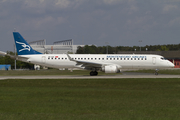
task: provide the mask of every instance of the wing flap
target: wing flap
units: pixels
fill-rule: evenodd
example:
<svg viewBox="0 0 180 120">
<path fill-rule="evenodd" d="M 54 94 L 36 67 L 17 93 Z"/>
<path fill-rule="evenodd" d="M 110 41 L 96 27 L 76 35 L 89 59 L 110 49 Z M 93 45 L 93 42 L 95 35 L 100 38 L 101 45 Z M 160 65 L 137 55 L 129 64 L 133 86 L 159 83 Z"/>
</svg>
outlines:
<svg viewBox="0 0 180 120">
<path fill-rule="evenodd" d="M 82 61 L 77 61 L 76 60 L 77 64 L 82 65 L 82 67 L 94 67 L 99 68 L 103 66 L 103 64 L 101 63 L 90 62 Z"/>
</svg>

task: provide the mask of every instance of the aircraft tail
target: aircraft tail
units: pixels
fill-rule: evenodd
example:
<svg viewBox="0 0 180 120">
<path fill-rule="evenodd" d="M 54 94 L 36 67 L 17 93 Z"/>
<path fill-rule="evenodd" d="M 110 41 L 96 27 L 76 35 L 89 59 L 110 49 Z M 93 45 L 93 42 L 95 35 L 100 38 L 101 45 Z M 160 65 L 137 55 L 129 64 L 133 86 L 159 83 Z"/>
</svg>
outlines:
<svg viewBox="0 0 180 120">
<path fill-rule="evenodd" d="M 39 54 L 43 54 L 41 53 L 36 51 L 32 49 L 32 48 L 25 40 L 20 34 L 19 32 L 13 32 L 14 39 L 17 51 L 18 55 L 26 55 Z"/>
</svg>

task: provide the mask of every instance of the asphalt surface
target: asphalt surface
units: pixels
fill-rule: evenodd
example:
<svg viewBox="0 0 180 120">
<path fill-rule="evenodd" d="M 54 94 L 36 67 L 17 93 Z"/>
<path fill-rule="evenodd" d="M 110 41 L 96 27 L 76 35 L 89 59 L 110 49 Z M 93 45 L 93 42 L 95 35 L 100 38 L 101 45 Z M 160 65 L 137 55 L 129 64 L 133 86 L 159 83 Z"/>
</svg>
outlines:
<svg viewBox="0 0 180 120">
<path fill-rule="evenodd" d="M 107 75 L 91 76 L 87 75 L 86 77 L 86 75 L 80 76 L 81 75 L 68 76 L 64 75 L 66 76 L 55 76 L 53 75 L 49 76 L 43 75 L 45 76 L 0 76 L 0 80 L 13 79 L 104 79 L 104 78 L 108 79 L 112 79 L 127 78 L 180 78 L 180 75 L 155 75 L 151 73 L 139 73 L 123 72 L 122 75 Z"/>
</svg>

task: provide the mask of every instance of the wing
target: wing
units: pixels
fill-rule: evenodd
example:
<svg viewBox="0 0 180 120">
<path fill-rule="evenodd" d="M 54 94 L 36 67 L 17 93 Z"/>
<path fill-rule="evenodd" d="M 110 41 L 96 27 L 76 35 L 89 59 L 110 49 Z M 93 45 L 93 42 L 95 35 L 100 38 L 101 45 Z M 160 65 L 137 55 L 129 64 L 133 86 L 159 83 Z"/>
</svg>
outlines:
<svg viewBox="0 0 180 120">
<path fill-rule="evenodd" d="M 70 57 L 68 53 L 67 55 L 70 61 L 73 61 L 77 63 L 76 65 L 79 66 L 77 65 L 81 65 L 81 67 L 102 67 L 102 64 L 100 63 L 93 62 L 81 61 L 75 60 Z"/>
<path fill-rule="evenodd" d="M 92 68 L 101 68 L 105 66 L 112 65 L 118 66 L 118 68 L 121 68 L 121 66 L 114 64 L 110 63 L 98 62 L 93 62 L 81 61 L 75 60 L 70 57 L 68 53 L 67 55 L 70 61 L 73 61 L 77 63 L 76 65 L 81 65 L 81 67 Z"/>
</svg>

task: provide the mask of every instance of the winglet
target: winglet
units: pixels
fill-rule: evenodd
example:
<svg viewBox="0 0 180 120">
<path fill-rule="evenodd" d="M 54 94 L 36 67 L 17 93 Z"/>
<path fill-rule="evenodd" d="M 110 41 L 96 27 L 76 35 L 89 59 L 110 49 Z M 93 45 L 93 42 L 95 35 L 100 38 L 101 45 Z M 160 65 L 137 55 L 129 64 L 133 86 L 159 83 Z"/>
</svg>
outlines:
<svg viewBox="0 0 180 120">
<path fill-rule="evenodd" d="M 69 55 L 68 53 L 67 56 L 70 61 L 74 61 Z"/>
</svg>

